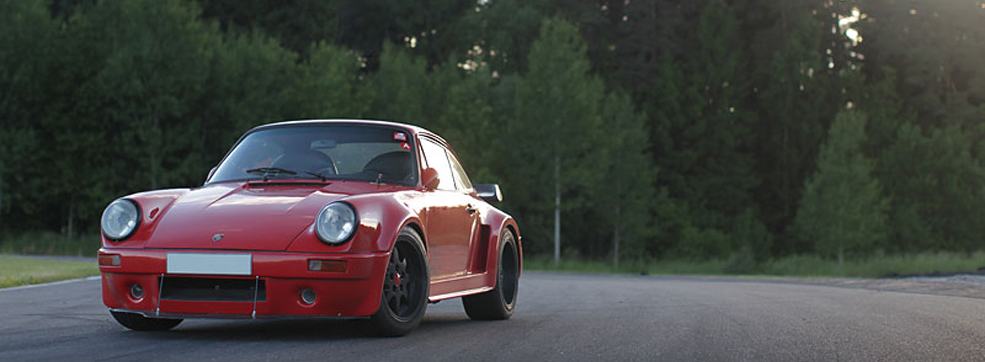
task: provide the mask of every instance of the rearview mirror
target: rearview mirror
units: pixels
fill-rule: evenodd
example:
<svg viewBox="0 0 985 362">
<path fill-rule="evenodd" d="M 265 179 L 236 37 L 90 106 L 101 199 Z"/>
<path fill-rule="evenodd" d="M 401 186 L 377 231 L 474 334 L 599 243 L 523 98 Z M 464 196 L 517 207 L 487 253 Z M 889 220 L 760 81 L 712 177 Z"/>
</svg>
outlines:
<svg viewBox="0 0 985 362">
<path fill-rule="evenodd" d="M 473 186 L 476 191 L 477 196 L 486 201 L 491 203 L 495 203 L 502 202 L 503 198 L 502 193 L 498 184 L 477 184 Z"/>
<path fill-rule="evenodd" d="M 436 189 L 439 184 L 439 179 L 437 170 L 433 168 L 426 168 L 423 173 L 421 178 L 423 187 L 427 190 L 432 190 Z"/>
</svg>

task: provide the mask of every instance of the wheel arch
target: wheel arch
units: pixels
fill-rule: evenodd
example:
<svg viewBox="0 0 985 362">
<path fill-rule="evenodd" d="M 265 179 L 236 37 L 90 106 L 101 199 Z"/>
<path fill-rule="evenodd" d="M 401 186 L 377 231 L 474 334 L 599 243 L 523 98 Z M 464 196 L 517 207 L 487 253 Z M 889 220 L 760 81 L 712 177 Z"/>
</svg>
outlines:
<svg viewBox="0 0 985 362">
<path fill-rule="evenodd" d="M 485 227 L 489 227 L 489 234 L 485 271 L 487 272 L 486 283 L 487 287 L 495 287 L 499 265 L 499 257 L 503 233 L 508 232 L 513 235 L 518 259 L 519 274 L 522 274 L 523 257 L 521 237 L 519 232 L 519 228 L 516 222 L 511 216 L 496 209 L 490 209 L 494 211 L 486 214 L 481 224 Z"/>
<path fill-rule="evenodd" d="M 408 218 L 399 229 L 396 234 L 399 235 L 400 231 L 406 228 L 410 228 L 416 232 L 421 239 L 425 252 L 429 250 L 428 239 L 425 234 L 423 228 L 419 219 L 415 218 Z M 390 248 L 392 249 L 396 241 L 396 236 L 395 236 L 393 241 L 391 243 Z"/>
</svg>

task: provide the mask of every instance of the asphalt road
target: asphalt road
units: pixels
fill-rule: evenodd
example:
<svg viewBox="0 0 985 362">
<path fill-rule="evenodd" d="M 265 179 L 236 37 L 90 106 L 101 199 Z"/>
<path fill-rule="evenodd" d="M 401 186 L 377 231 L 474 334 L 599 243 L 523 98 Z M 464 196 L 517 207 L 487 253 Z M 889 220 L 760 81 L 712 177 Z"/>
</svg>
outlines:
<svg viewBox="0 0 985 362">
<path fill-rule="evenodd" d="M 744 361 L 937 360 L 942 361 L 985 360 L 985 299 L 826 285 L 784 281 L 718 278 L 554 274 L 529 272 L 522 277 L 517 313 L 509 321 L 475 322 L 468 320 L 458 299 L 431 305 L 420 328 L 404 338 L 378 339 L 363 337 L 349 323 L 332 321 L 239 321 L 189 320 L 170 332 L 132 332 L 116 324 L 101 304 L 98 279 L 16 290 L 0 290 L 0 361 L 97 361 L 101 360 L 232 361 L 274 360 L 439 361 L 495 360 L 500 361 L 658 361 Z"/>
</svg>

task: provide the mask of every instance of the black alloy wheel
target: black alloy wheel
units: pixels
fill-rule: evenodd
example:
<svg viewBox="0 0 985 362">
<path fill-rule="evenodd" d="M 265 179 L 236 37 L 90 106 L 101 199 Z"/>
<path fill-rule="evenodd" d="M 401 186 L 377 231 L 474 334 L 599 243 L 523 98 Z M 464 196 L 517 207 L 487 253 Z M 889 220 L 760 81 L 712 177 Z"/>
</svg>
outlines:
<svg viewBox="0 0 985 362">
<path fill-rule="evenodd" d="M 415 230 L 409 228 L 402 231 L 398 237 L 390 256 L 385 276 L 380 306 L 378 310 L 363 327 L 363 331 L 369 334 L 381 336 L 404 336 L 418 326 L 426 310 L 429 290 L 429 273 L 422 240 Z"/>
<path fill-rule="evenodd" d="M 464 307 L 467 314 L 472 320 L 500 320 L 509 319 L 514 311 L 518 289 L 519 279 L 519 255 L 514 236 L 511 231 L 506 230 L 501 238 L 497 276 L 497 283 L 494 289 L 487 292 L 462 298 Z"/>
</svg>

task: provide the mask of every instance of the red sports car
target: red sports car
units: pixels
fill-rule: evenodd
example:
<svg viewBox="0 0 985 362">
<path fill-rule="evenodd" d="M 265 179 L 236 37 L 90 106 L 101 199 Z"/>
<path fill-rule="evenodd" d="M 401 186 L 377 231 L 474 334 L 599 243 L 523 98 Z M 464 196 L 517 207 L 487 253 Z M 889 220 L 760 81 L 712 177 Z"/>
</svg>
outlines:
<svg viewBox="0 0 985 362">
<path fill-rule="evenodd" d="M 368 333 L 393 336 L 407 334 L 421 322 L 427 303 L 462 296 L 465 310 L 472 319 L 508 319 L 514 311 L 522 262 L 521 240 L 515 220 L 489 203 L 502 201 L 498 185 L 472 184 L 448 144 L 437 135 L 419 127 L 390 122 L 353 120 L 312 120 L 269 124 L 247 131 L 209 176 L 203 187 L 142 192 L 121 198 L 108 205 L 101 217 L 102 245 L 98 255 L 104 302 L 118 323 L 133 330 L 168 330 L 187 318 L 248 318 L 317 317 L 364 320 L 359 325 Z"/>
</svg>

